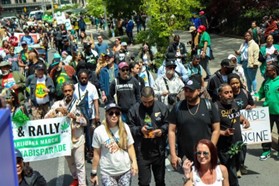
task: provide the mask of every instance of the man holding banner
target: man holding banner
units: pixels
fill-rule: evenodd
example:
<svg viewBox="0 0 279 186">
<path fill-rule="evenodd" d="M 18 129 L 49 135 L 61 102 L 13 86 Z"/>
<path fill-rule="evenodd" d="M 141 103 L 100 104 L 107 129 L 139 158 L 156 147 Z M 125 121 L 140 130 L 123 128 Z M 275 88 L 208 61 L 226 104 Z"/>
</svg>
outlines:
<svg viewBox="0 0 279 186">
<path fill-rule="evenodd" d="M 271 132 L 275 121 L 277 128 L 277 132 L 279 135 L 279 83 L 279 67 L 276 62 L 266 66 L 266 74 L 267 78 L 262 84 L 260 89 L 258 93 L 259 94 L 259 98 L 260 100 L 264 98 L 265 98 L 265 100 L 263 104 L 264 107 L 269 107 L 270 124 Z M 263 152 L 261 156 L 260 155 L 260 160 L 265 160 L 269 158 L 271 153 L 271 143 L 264 143 L 262 144 L 263 150 Z M 279 151 L 277 154 L 277 159 L 279 159 Z"/>
<path fill-rule="evenodd" d="M 64 99 L 57 101 L 52 105 L 51 109 L 45 116 L 45 118 L 51 118 L 64 116 L 68 116 L 71 120 L 72 142 L 72 147 L 71 156 L 66 156 L 67 163 L 71 173 L 74 179 L 70 186 L 86 186 L 86 175 L 85 170 L 84 147 L 85 141 L 84 128 L 87 124 L 87 120 L 83 116 L 80 110 L 77 108 L 78 100 L 73 97 L 75 86 L 71 83 L 65 82 L 62 87 L 63 92 L 64 96 Z"/>
</svg>

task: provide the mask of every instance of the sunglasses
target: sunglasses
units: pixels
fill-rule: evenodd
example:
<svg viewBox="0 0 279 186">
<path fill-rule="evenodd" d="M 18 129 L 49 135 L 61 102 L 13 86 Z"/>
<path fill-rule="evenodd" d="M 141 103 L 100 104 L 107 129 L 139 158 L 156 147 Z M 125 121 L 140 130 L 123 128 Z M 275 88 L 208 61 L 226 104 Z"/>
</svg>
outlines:
<svg viewBox="0 0 279 186">
<path fill-rule="evenodd" d="M 110 116 L 113 116 L 115 114 L 117 116 L 118 116 L 120 115 L 120 111 L 111 111 L 107 114 Z"/>
<path fill-rule="evenodd" d="M 167 68 L 171 69 L 175 69 L 177 67 L 175 66 L 170 66 Z"/>
<path fill-rule="evenodd" d="M 129 72 L 129 69 L 121 69 L 122 72 Z"/>
<path fill-rule="evenodd" d="M 203 151 L 199 151 L 195 153 L 199 156 L 201 156 L 202 155 L 207 157 L 208 155 L 209 157 L 209 152 L 204 151 L 202 152 Z"/>
</svg>

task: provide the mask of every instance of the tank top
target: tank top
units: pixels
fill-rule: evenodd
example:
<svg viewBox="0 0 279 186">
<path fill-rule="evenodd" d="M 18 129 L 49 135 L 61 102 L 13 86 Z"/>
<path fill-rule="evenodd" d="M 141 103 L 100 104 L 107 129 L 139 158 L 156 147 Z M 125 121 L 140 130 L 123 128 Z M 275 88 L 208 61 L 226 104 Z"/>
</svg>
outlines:
<svg viewBox="0 0 279 186">
<path fill-rule="evenodd" d="M 203 183 L 201 179 L 197 170 L 196 171 L 194 165 L 193 167 L 193 180 L 194 186 L 222 186 L 223 177 L 222 174 L 221 170 L 219 165 L 217 165 L 215 169 L 216 173 L 216 178 L 215 182 L 211 184 L 207 184 Z"/>
</svg>

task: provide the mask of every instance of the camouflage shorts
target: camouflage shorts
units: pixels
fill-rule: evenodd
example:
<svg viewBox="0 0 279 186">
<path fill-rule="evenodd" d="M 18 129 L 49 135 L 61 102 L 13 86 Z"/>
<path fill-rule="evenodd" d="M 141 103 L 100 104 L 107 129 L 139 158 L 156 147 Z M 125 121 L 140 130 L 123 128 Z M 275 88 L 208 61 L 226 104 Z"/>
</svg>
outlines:
<svg viewBox="0 0 279 186">
<path fill-rule="evenodd" d="M 32 109 L 32 114 L 33 120 L 42 119 L 43 119 L 45 115 L 46 115 L 50 108 L 49 104 L 47 103 L 45 104 L 44 104 L 36 106 L 32 106 L 31 111 Z"/>
</svg>

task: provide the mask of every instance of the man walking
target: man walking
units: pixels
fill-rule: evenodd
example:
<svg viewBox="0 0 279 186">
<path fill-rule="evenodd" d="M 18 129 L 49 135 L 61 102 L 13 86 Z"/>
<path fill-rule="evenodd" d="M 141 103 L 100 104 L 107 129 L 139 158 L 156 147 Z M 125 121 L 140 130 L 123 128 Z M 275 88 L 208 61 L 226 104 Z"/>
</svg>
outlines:
<svg viewBox="0 0 279 186">
<path fill-rule="evenodd" d="M 206 76 L 205 80 L 210 79 L 208 78 L 212 75 L 211 74 L 208 64 L 212 57 L 213 57 L 211 51 L 211 40 L 210 36 L 206 31 L 206 27 L 204 25 L 200 25 L 197 31 L 200 35 L 200 40 L 198 48 L 199 48 L 198 52 L 199 56 L 200 54 L 202 59 L 200 62 L 201 66 L 203 67 L 206 72 Z"/>
<path fill-rule="evenodd" d="M 87 124 L 86 120 L 79 109 L 77 109 L 76 105 L 78 100 L 73 97 L 74 89 L 74 84 L 67 82 L 64 83 L 62 88 L 64 96 L 64 99 L 57 101 L 53 104 L 51 108 L 45 116 L 45 118 L 51 118 L 65 116 L 69 117 L 71 119 L 72 141 L 72 145 L 71 156 L 66 156 L 67 163 L 71 173 L 74 179 L 70 186 L 86 186 L 86 175 L 85 168 L 84 149 L 85 137 L 84 132 L 84 128 Z"/>
<path fill-rule="evenodd" d="M 184 88 L 185 96 L 185 100 L 177 103 L 173 108 L 168 118 L 169 122 L 169 131 L 168 133 L 172 166 L 176 169 L 178 164 L 184 156 L 185 156 L 192 161 L 194 160 L 193 148 L 200 139 L 210 139 L 216 145 L 220 134 L 220 130 L 219 115 L 216 108 L 211 101 L 199 97 L 200 93 L 201 86 L 199 82 L 194 78 L 187 81 Z M 178 155 L 176 154 L 175 145 L 177 141 Z"/>
<path fill-rule="evenodd" d="M 136 103 L 129 111 L 128 115 L 129 121 L 129 125 L 135 142 L 134 146 L 135 146 L 136 153 L 139 171 L 139 186 L 146 186 L 150 185 L 151 177 L 151 167 L 153 172 L 153 173 L 156 184 L 156 186 L 165 186 L 165 155 L 166 137 L 168 129 L 168 123 L 167 119 L 168 115 L 168 108 L 162 103 L 154 99 L 154 90 L 150 87 L 144 87 L 141 93 L 141 103 Z"/>
</svg>

